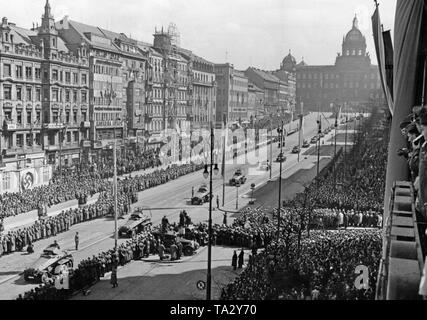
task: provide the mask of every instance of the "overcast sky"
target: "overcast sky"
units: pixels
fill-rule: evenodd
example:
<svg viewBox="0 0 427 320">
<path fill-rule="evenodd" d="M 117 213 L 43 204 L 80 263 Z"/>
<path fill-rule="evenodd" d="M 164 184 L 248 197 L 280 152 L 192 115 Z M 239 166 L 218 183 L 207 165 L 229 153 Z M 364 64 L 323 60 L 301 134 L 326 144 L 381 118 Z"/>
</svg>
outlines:
<svg viewBox="0 0 427 320">
<path fill-rule="evenodd" d="M 268 70 L 279 68 L 280 61 L 291 51 L 299 63 L 303 57 L 308 65 L 334 64 L 337 52 L 341 51 L 342 38 L 350 30 L 355 13 L 358 14 L 360 31 L 366 36 L 373 63 L 376 64 L 374 45 L 372 39 L 371 16 L 374 10 L 374 0 L 193 0 L 122 0 L 118 1 L 106 0 L 49 0 L 56 20 L 61 20 L 66 14 L 73 20 L 102 27 L 117 32 L 122 32 L 139 40 L 152 43 L 154 28 L 164 26 L 166 29 L 171 21 L 175 23 L 181 35 L 181 46 L 191 50 L 196 54 L 216 63 L 231 62 L 237 69 L 246 69 L 249 65 Z M 22 27 L 31 28 L 33 22 L 40 22 L 45 0 L 0 0 L 1 14 Z M 380 0 L 381 19 L 385 29 L 393 29 L 396 0 Z"/>
</svg>

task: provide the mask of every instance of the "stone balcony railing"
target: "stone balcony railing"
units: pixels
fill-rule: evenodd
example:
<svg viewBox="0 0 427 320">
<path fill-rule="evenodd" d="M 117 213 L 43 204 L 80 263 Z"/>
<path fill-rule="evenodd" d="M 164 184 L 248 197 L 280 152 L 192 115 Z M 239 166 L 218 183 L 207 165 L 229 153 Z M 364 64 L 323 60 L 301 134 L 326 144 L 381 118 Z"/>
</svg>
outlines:
<svg viewBox="0 0 427 320">
<path fill-rule="evenodd" d="M 420 221 L 419 217 L 415 209 L 413 188 L 411 182 L 396 182 L 393 188 L 392 197 L 390 203 L 390 215 L 385 223 L 386 230 L 383 251 L 383 258 L 381 259 L 377 282 L 376 300 L 419 300 L 422 298 L 418 293 L 421 278 L 424 265 L 424 257 L 423 252 L 426 252 L 425 244 L 421 240 L 421 235 L 419 230 L 425 223 Z"/>
</svg>

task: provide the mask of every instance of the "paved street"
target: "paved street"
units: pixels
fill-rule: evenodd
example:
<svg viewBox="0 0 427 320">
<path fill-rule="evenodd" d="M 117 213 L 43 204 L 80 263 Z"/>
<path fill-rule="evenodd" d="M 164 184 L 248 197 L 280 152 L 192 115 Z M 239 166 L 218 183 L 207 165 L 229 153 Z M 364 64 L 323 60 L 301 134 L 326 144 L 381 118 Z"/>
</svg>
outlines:
<svg viewBox="0 0 427 320">
<path fill-rule="evenodd" d="M 114 223 L 112 219 L 105 218 L 73 226 L 68 232 L 49 239 L 40 241 L 35 243 L 35 253 L 29 256 L 22 253 L 16 253 L 0 258 L 0 299 L 11 299 L 24 292 L 34 286 L 25 283 L 20 273 L 37 259 L 42 249 L 55 240 L 65 249 L 73 249 L 75 232 L 79 231 L 81 248 L 78 253 L 72 251 L 76 264 L 85 258 L 110 248 L 114 245 L 113 237 Z M 139 195 L 139 202 L 132 207 L 142 206 L 150 208 L 154 225 L 159 224 L 163 215 L 167 215 L 170 222 L 174 222 L 178 220 L 179 213 L 184 207 L 194 222 L 207 221 L 208 217 L 208 203 L 201 206 L 191 206 L 189 202 L 191 195 L 191 187 L 197 189 L 200 185 L 207 182 L 202 175 L 202 170 L 157 187 L 143 191 Z M 293 146 L 297 144 L 298 133 L 287 137 L 285 151 L 287 159 L 283 166 L 283 178 L 285 179 L 302 169 L 312 168 L 317 160 L 317 156 L 301 156 L 299 163 L 297 154 L 289 154 Z M 258 189 L 267 183 L 270 173 L 254 170 L 255 175 L 247 176 L 248 180 L 239 190 L 239 209 L 245 207 L 249 201 L 250 185 L 254 182 Z M 304 129 L 304 139 L 309 139 L 317 133 L 316 120 L 317 114 L 311 114 L 306 117 Z M 235 211 L 236 201 L 236 188 L 226 186 L 224 210 Z M 226 172 L 226 182 L 230 179 L 237 168 L 241 168 L 247 173 L 249 165 L 227 165 Z M 220 196 L 220 204 L 222 204 L 222 177 L 215 177 L 213 184 L 213 193 Z M 213 211 L 213 223 L 221 223 L 223 216 L 221 211 Z M 273 180 L 277 179 L 279 172 L 279 163 L 273 162 L 272 175 Z M 273 146 L 273 161 L 279 152 L 276 142 Z M 119 226 L 125 222 L 125 220 L 119 220 Z M 332 131 L 324 140 L 332 136 Z M 287 192 L 290 196 L 293 192 Z"/>
</svg>

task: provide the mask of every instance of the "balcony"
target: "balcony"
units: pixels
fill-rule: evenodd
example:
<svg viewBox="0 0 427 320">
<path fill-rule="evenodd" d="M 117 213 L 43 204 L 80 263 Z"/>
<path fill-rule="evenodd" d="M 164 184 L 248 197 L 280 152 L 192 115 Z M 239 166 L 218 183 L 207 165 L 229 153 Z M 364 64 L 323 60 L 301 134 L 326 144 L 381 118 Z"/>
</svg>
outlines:
<svg viewBox="0 0 427 320">
<path fill-rule="evenodd" d="M 99 149 L 103 148 L 103 145 L 101 141 L 93 141 L 92 143 L 92 147 L 95 149 Z"/>
<path fill-rule="evenodd" d="M 84 139 L 86 140 L 82 140 L 81 143 L 81 147 L 86 148 L 90 148 L 92 146 L 92 142 L 90 140 Z"/>
<path fill-rule="evenodd" d="M 62 150 L 80 149 L 78 148 L 80 148 L 80 144 L 78 142 L 70 143 L 64 142 L 64 144 L 62 146 Z"/>
<path fill-rule="evenodd" d="M 9 157 L 11 156 L 15 156 L 21 154 L 26 154 L 39 153 L 43 152 L 42 146 L 38 145 L 34 145 L 36 146 L 21 146 L 5 149 L 5 156 Z"/>
<path fill-rule="evenodd" d="M 109 121 L 97 121 L 95 122 L 96 128 L 122 128 L 123 126 L 123 122 L 119 121 L 115 121 L 111 120 Z"/>
<path fill-rule="evenodd" d="M 44 129 L 53 130 L 59 130 L 64 128 L 64 124 L 62 123 L 44 123 L 43 126 Z"/>
<path fill-rule="evenodd" d="M 59 151 L 59 146 L 57 145 L 47 145 L 49 146 L 45 146 L 44 149 L 46 151 Z"/>
<path fill-rule="evenodd" d="M 81 127 L 84 128 L 90 128 L 91 126 L 90 121 L 82 121 L 81 123 Z"/>
<path fill-rule="evenodd" d="M 414 192 L 411 183 L 407 182 L 396 182 L 393 188 L 390 209 L 390 216 L 386 222 L 386 239 L 384 248 L 385 256 L 380 262 L 379 273 L 377 284 L 377 300 L 418 300 L 422 297 L 418 295 L 418 291 L 424 266 L 424 254 L 426 250 L 425 244 L 421 242 L 421 232 L 419 231 L 424 223 L 420 221 L 414 205 Z"/>
</svg>

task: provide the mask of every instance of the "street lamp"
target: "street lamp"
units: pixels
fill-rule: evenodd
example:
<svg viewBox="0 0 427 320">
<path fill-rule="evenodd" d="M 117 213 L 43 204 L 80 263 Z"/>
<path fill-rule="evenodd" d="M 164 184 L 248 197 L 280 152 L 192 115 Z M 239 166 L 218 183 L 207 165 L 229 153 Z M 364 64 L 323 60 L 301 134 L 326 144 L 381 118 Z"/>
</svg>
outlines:
<svg viewBox="0 0 427 320">
<path fill-rule="evenodd" d="M 235 186 L 236 188 L 236 212 L 238 209 L 238 196 L 239 198 L 238 190 L 240 186 L 240 182 L 236 182 Z"/>
<path fill-rule="evenodd" d="M 210 178 L 209 201 L 209 209 L 208 232 L 209 237 L 208 242 L 208 258 L 207 279 L 207 283 L 206 300 L 211 300 L 211 273 L 212 239 L 212 202 L 213 196 L 212 192 L 213 186 L 213 174 L 218 175 L 219 171 L 218 164 L 214 164 L 213 158 L 214 144 L 214 129 L 211 124 L 211 133 L 210 154 L 211 156 L 210 163 L 205 165 L 205 169 L 203 173 L 203 176 L 205 179 Z"/>
<path fill-rule="evenodd" d="M 282 179 L 282 165 L 284 156 L 283 153 L 283 142 L 284 124 L 282 120 L 281 125 L 281 127 L 277 129 L 280 139 L 280 147 L 281 149 L 279 157 L 280 157 L 279 182 L 279 189 L 278 218 L 277 243 L 280 239 L 280 233 L 281 219 L 280 215 L 281 205 L 281 199 Z"/>
</svg>

